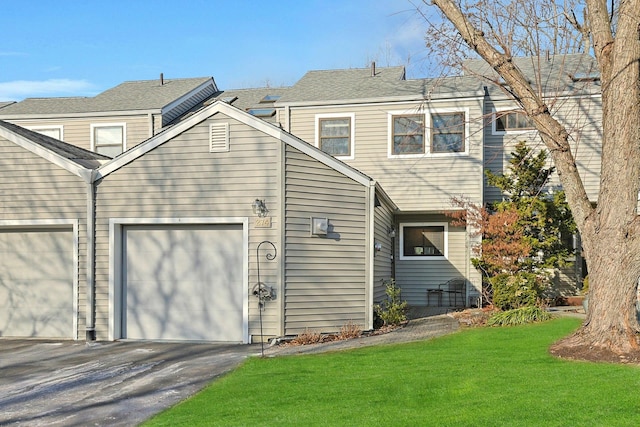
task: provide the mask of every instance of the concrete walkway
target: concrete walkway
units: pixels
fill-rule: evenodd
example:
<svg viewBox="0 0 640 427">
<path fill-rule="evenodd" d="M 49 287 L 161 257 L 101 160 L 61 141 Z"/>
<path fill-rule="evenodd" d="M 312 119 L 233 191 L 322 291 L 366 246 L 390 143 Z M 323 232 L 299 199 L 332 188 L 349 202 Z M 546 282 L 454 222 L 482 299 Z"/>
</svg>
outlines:
<svg viewBox="0 0 640 427">
<path fill-rule="evenodd" d="M 422 317 L 410 320 L 407 325 L 401 328 L 397 329 L 385 334 L 369 336 L 341 341 L 336 341 L 325 343 L 299 346 L 283 345 L 275 345 L 265 349 L 265 357 L 272 357 L 284 355 L 305 354 L 310 354 L 350 349 L 383 344 L 390 344 L 422 340 L 433 338 L 451 333 L 459 329 L 459 324 L 457 320 L 446 314 L 440 314 L 427 317 Z"/>
</svg>

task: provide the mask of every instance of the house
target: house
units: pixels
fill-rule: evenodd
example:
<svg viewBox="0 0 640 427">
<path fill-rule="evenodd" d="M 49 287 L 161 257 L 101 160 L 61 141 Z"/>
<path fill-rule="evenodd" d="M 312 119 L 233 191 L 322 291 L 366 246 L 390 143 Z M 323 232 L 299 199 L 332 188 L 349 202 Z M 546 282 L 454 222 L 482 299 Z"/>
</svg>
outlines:
<svg viewBox="0 0 640 427">
<path fill-rule="evenodd" d="M 17 294 L 24 286 L 12 278 L 28 275 L 41 300 L 59 309 L 46 317 L 63 325 L 53 330 L 38 326 L 36 311 L 23 312 L 7 296 L 2 336 L 79 337 L 86 331 L 87 339 L 155 339 L 251 342 L 267 337 L 294 335 L 310 328 L 335 331 L 350 321 L 369 329 L 373 327 L 373 296 L 389 276 L 390 258 L 377 256 L 376 242 L 389 246 L 388 230 L 395 206 L 374 180 L 275 126 L 219 100 L 112 160 L 5 122 L 0 122 L 2 149 L 7 153 L 16 151 L 45 166 L 39 179 L 48 185 L 49 196 L 37 194 L 42 210 L 33 199 L 20 196 L 32 179 L 23 179 L 24 187 L 5 185 L 4 197 L 15 202 L 6 209 L 5 218 L 24 211 L 20 219 L 0 223 L 1 236 L 30 227 L 63 228 L 67 236 L 63 243 L 52 240 L 41 259 L 59 256 L 55 269 L 65 264 L 67 275 L 58 280 L 69 289 L 63 294 L 51 286 L 47 273 L 31 278 L 30 265 L 34 260 L 28 245 L 20 262 L 6 263 L 3 281 L 13 283 Z M 77 151 L 88 159 L 62 160 L 50 153 L 54 140 L 56 151 Z M 261 311 L 253 292 L 258 282 L 264 285 L 269 297 Z M 257 199 L 265 209 L 263 216 L 256 216 L 251 209 Z M 68 182 L 60 182 L 49 175 L 60 169 Z M 14 156 L 5 156 L 5 161 L 19 168 Z M 2 170 L 8 182 L 15 169 Z M 74 202 L 71 209 L 56 206 Z"/>
<path fill-rule="evenodd" d="M 0 109 L 0 120 L 5 120 L 83 148 L 113 157 L 151 137 L 218 91 L 215 83 L 212 78 L 164 79 L 162 75 L 159 80 L 135 81 L 126 82 L 92 97 L 44 98 L 28 98 L 20 102 L 12 103 Z"/>
<path fill-rule="evenodd" d="M 26 100 L 0 109 L 0 118 L 47 134 L 56 121 L 61 133 L 52 135 L 80 147 L 85 158 L 61 160 L 47 152 L 47 144 L 72 152 L 68 145 L 7 123 L 0 124 L 3 147 L 10 153 L 17 150 L 58 167 L 41 173 L 67 176 L 84 191 L 73 198 L 73 208 L 53 208 L 47 220 L 55 219 L 75 231 L 77 281 L 73 284 L 74 335 L 91 339 L 176 339 L 248 342 L 312 330 L 333 333 L 349 321 L 371 330 L 374 304 L 384 300 L 385 282 L 394 277 L 409 305 L 467 306 L 481 304 L 482 276 L 470 263 L 478 237 L 474 230 L 458 226 L 447 216 L 453 196 L 479 204 L 497 200 L 502 196 L 485 182 L 484 170 L 505 171 L 513 145 L 522 140 L 541 148 L 540 138 L 507 95 L 499 81 L 491 83 L 491 71 L 470 60 L 466 75 L 431 79 L 406 79 L 404 67 L 311 71 L 290 87 L 218 91 L 212 79 L 177 79 L 187 86 L 159 101 L 145 93 L 168 93 L 158 81 L 125 83 L 138 91 L 117 87 L 95 97 L 60 102 L 57 111 L 52 100 Z M 555 115 L 571 124 L 571 137 L 577 165 L 591 197 L 596 201 L 600 153 L 599 86 L 589 56 L 571 55 L 535 63 L 523 58 L 517 65 L 531 75 L 539 68 L 547 79 L 533 85 L 549 97 Z M 135 117 L 148 125 L 135 139 L 128 135 L 137 125 L 126 122 L 127 144 L 103 157 L 90 151 L 103 152 L 90 131 L 99 123 L 113 123 Z M 4 195 L 14 203 L 3 214 L 7 233 L 23 223 L 40 224 L 43 212 L 22 195 L 26 187 L 7 185 Z M 582 272 L 577 269 L 560 272 L 556 289 L 559 294 L 574 293 Z M 448 280 L 462 277 L 462 294 L 432 293 Z M 125 93 L 137 94 L 127 103 L 101 104 L 94 99 L 122 99 Z M 7 182 L 20 171 L 13 166 L 5 170 Z M 78 140 L 70 140 L 76 129 L 84 129 Z M 85 105 L 83 114 L 68 105 Z M 172 116 L 168 104 L 181 109 Z M 253 293 L 267 296 L 263 303 Z"/>
</svg>

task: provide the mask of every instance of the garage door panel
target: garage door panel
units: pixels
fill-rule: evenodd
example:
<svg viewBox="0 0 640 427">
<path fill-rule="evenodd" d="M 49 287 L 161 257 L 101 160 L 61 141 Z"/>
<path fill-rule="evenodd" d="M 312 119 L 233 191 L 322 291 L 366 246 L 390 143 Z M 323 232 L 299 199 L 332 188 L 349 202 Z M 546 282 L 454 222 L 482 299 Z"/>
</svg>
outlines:
<svg viewBox="0 0 640 427">
<path fill-rule="evenodd" d="M 199 226 L 195 227 L 131 227 L 125 229 L 125 265 L 126 337 L 134 339 L 200 340 L 213 341 L 241 341 L 243 337 L 242 264 L 242 226 Z"/>
<path fill-rule="evenodd" d="M 74 305 L 73 300 L 73 269 L 74 264 L 73 235 L 71 231 L 61 230 L 16 230 L 12 231 L 0 231 L 0 336 L 25 337 L 69 338 L 73 336 Z"/>
</svg>

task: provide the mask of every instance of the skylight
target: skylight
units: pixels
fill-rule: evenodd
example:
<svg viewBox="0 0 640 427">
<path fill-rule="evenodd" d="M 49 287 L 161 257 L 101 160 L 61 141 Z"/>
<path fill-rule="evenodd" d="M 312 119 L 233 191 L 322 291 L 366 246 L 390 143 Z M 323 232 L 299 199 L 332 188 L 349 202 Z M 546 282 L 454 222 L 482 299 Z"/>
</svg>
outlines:
<svg viewBox="0 0 640 427">
<path fill-rule="evenodd" d="M 266 95 L 265 98 L 264 96 L 260 102 L 261 103 L 272 103 L 280 99 L 281 97 L 281 95 Z"/>
<path fill-rule="evenodd" d="M 253 108 L 248 110 L 248 113 L 257 117 L 271 117 L 275 115 L 276 110 L 273 108 Z"/>
</svg>

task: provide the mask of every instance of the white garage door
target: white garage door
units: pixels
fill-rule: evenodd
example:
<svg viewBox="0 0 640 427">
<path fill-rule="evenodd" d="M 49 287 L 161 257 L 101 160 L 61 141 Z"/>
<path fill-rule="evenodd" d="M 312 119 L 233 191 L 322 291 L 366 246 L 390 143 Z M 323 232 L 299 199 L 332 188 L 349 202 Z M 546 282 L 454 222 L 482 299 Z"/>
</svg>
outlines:
<svg viewBox="0 0 640 427">
<path fill-rule="evenodd" d="M 126 308 L 123 312 L 123 335 L 128 339 L 230 341 L 239 342 L 243 340 L 243 234 L 241 225 L 173 226 L 129 226 L 124 228 L 124 281 L 123 298 Z"/>
<path fill-rule="evenodd" d="M 0 337 L 74 338 L 73 326 L 74 313 L 73 294 L 74 246 L 73 233 L 69 230 L 23 230 L 0 230 Z"/>
</svg>

